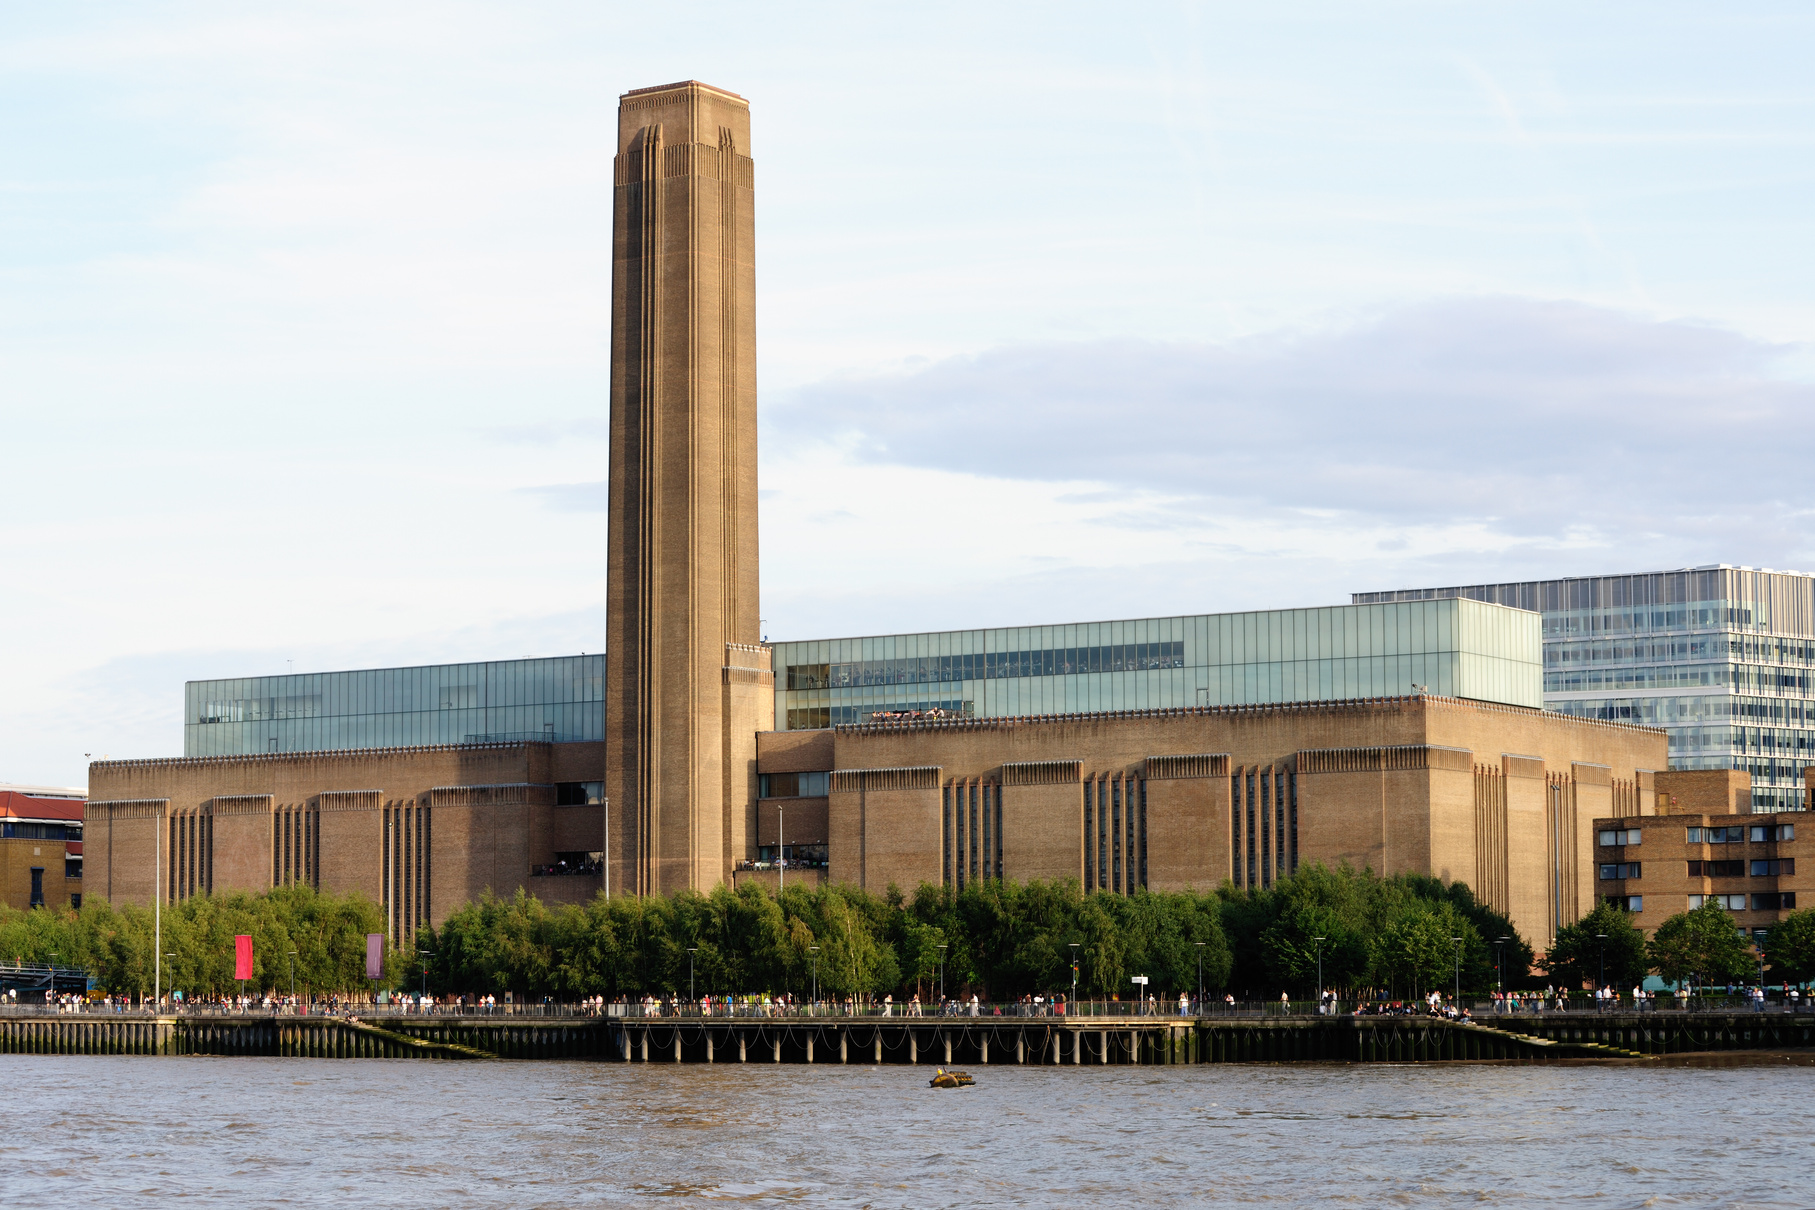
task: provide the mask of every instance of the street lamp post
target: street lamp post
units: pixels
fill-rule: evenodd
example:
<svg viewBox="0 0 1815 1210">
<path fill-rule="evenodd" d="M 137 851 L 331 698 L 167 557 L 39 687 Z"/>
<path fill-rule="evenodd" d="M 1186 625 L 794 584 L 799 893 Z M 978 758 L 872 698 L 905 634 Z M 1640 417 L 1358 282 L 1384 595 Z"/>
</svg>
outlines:
<svg viewBox="0 0 1815 1210">
<path fill-rule="evenodd" d="M 1599 944 L 1599 958 L 1597 974 L 1597 1012 L 1605 1005 L 1604 988 L 1604 958 L 1605 942 L 1608 937 L 1604 934 L 1596 934 L 1596 938 Z"/>
<path fill-rule="evenodd" d="M 778 820 L 777 843 L 778 877 L 778 896 L 781 889 L 785 889 L 785 870 L 786 866 L 785 843 L 783 828 L 783 804 L 778 801 L 776 805 Z"/>
<path fill-rule="evenodd" d="M 426 959 L 431 956 L 429 952 L 418 950 L 417 952 L 421 961 L 422 993 L 422 999 L 426 999 Z"/>
<path fill-rule="evenodd" d="M 1072 985 L 1071 1002 L 1067 1009 L 1072 1013 L 1076 1013 L 1078 973 L 1078 948 L 1080 943 L 1072 942 L 1068 944 L 1071 950 L 1071 965 Z"/>
<path fill-rule="evenodd" d="M 696 1003 L 695 970 L 695 956 L 697 952 L 697 947 L 688 947 L 689 959 L 689 971 L 690 1005 Z"/>
<path fill-rule="evenodd" d="M 287 952 L 290 966 L 290 983 L 291 997 L 294 1002 L 295 996 L 294 988 L 295 980 L 294 975 L 295 961 L 298 951 L 292 950 Z"/>
<path fill-rule="evenodd" d="M 154 914 L 154 1012 L 161 1003 L 161 902 L 163 895 L 161 868 L 161 849 L 164 826 L 161 816 L 154 823 L 154 879 L 153 884 Z"/>
<path fill-rule="evenodd" d="M 941 944 L 937 946 L 940 954 L 940 989 L 942 1008 L 942 1013 L 946 995 L 945 968 L 947 944 Z"/>
<path fill-rule="evenodd" d="M 1503 992 L 1503 968 L 1504 946 L 1509 941 L 1509 937 L 1501 936 L 1495 940 L 1496 964 L 1496 992 Z"/>
<path fill-rule="evenodd" d="M 817 957 L 820 947 L 812 944 L 809 948 L 812 957 L 813 1001 L 814 1014 L 817 1015 Z"/>
<path fill-rule="evenodd" d="M 1200 941 L 1195 943 L 1197 951 L 1198 983 L 1197 1009 L 1200 1016 L 1203 1012 L 1204 988 L 1202 962 L 1205 943 Z"/>
<path fill-rule="evenodd" d="M 1451 937 L 1454 945 L 1455 971 L 1455 983 L 1452 1003 L 1459 1007 L 1459 967 L 1462 938 L 1458 937 Z"/>
<path fill-rule="evenodd" d="M 1318 1010 L 1320 1014 L 1324 1012 L 1324 985 L 1321 960 L 1321 949 L 1327 938 L 1319 936 L 1314 938 L 1317 948 L 1318 994 Z"/>
</svg>

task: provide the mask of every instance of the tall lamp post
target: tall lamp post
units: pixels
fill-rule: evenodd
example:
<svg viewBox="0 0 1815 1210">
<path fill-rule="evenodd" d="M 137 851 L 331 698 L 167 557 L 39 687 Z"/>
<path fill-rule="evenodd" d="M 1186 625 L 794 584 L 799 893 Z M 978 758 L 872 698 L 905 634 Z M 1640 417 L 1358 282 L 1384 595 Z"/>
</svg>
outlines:
<svg viewBox="0 0 1815 1210">
<path fill-rule="evenodd" d="M 820 946 L 812 945 L 809 949 L 812 960 L 812 973 L 813 987 L 812 994 L 814 1015 L 817 1015 L 817 956 L 820 950 Z"/>
<path fill-rule="evenodd" d="M 1324 985 L 1321 961 L 1321 949 L 1327 938 L 1319 936 L 1314 938 L 1317 948 L 1318 994 L 1318 1010 L 1321 1015 L 1325 1010 L 1324 998 Z"/>
<path fill-rule="evenodd" d="M 1199 1015 L 1203 1013 L 1204 989 L 1202 963 L 1205 943 L 1200 941 L 1195 943 L 1197 951 L 1198 983 L 1197 1008 Z"/>
<path fill-rule="evenodd" d="M 1602 994 L 1604 987 L 1604 958 L 1605 942 L 1608 937 L 1604 934 L 1595 934 L 1598 942 L 1599 957 L 1597 975 L 1597 1012 L 1605 1003 L 1605 998 Z"/>
<path fill-rule="evenodd" d="M 1451 937 L 1454 946 L 1455 966 L 1455 983 L 1452 1003 L 1459 1007 L 1459 973 L 1460 951 L 1463 939 L 1459 937 Z"/>
<path fill-rule="evenodd" d="M 420 960 L 422 983 L 422 998 L 426 1000 L 426 959 L 431 956 L 429 952 L 418 950 L 417 952 Z"/>
<path fill-rule="evenodd" d="M 1501 936 L 1495 940 L 1496 964 L 1496 992 L 1503 992 L 1503 967 L 1504 947 L 1510 939 L 1505 936 Z"/>
<path fill-rule="evenodd" d="M 689 959 L 689 973 L 690 1005 L 696 1003 L 697 999 L 695 989 L 695 956 L 697 952 L 697 947 L 688 947 Z"/>
<path fill-rule="evenodd" d="M 1075 1015 L 1076 1011 L 1078 974 L 1078 948 L 1080 943 L 1072 941 L 1069 945 L 1071 952 L 1071 967 L 1072 983 L 1071 1002 L 1067 1010 Z"/>
<path fill-rule="evenodd" d="M 291 998 L 294 1002 L 295 996 L 294 986 L 295 982 L 295 961 L 298 951 L 292 950 L 287 952 L 290 968 L 290 984 Z"/>
<path fill-rule="evenodd" d="M 160 815 L 154 824 L 154 882 L 153 886 L 154 910 L 154 1012 L 161 1003 L 161 902 L 163 895 L 161 868 L 161 850 L 164 827 L 163 819 Z"/>
<path fill-rule="evenodd" d="M 781 889 L 785 889 L 785 870 L 786 866 L 785 845 L 783 826 L 783 804 L 778 801 L 776 806 L 778 821 L 777 839 L 778 879 L 778 896 Z"/>
</svg>

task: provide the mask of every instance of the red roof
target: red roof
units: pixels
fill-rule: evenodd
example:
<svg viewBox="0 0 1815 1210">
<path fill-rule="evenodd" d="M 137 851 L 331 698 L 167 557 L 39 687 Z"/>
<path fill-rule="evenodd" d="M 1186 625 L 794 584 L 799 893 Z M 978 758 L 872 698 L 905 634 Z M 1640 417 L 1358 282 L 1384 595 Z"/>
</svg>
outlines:
<svg viewBox="0 0 1815 1210">
<path fill-rule="evenodd" d="M 37 797 L 11 791 L 0 791 L 0 818 L 82 821 L 84 817 L 85 801 L 77 799 Z"/>
</svg>

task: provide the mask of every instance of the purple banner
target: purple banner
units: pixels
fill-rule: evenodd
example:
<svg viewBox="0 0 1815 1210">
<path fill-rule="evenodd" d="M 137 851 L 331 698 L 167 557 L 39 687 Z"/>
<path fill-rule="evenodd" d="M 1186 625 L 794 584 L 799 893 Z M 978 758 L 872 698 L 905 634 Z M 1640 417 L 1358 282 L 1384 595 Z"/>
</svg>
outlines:
<svg viewBox="0 0 1815 1210">
<path fill-rule="evenodd" d="M 383 934 L 368 934 L 366 952 L 366 975 L 368 979 L 379 979 L 383 972 Z"/>
</svg>

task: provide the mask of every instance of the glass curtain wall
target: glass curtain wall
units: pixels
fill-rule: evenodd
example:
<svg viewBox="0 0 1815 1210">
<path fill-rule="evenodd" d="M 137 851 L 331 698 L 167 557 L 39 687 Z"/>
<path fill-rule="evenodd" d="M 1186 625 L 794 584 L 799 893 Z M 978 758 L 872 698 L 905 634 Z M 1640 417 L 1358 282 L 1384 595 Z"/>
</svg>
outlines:
<svg viewBox="0 0 1815 1210">
<path fill-rule="evenodd" d="M 775 643 L 778 729 L 809 729 L 919 714 L 987 717 L 1343 699 L 1427 692 L 1535 707 L 1542 701 L 1539 617 L 1529 612 L 1462 599 L 1191 616 L 1063 625 Z"/>
<path fill-rule="evenodd" d="M 1543 619 L 1544 697 L 1546 708 L 1582 717 L 1639 723 L 1667 729 L 1672 769 L 1741 769 L 1751 773 L 1755 811 L 1804 810 L 1803 769 L 1815 756 L 1815 577 L 1800 573 L 1719 566 L 1665 572 L 1354 594 L 1356 602 L 1403 602 L 1452 598 L 1475 599 L 1540 611 Z"/>
<path fill-rule="evenodd" d="M 234 755 L 496 741 L 599 742 L 603 737 L 605 656 L 582 656 L 187 682 L 185 689 L 184 755 L 188 756 Z"/>
</svg>

